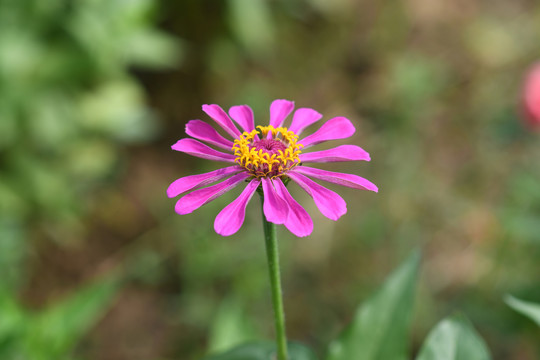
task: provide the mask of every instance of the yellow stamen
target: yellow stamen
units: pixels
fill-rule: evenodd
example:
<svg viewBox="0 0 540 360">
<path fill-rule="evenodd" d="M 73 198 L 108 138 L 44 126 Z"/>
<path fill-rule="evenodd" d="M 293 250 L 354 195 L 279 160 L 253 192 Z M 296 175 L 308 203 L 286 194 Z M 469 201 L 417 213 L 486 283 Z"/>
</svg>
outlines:
<svg viewBox="0 0 540 360">
<path fill-rule="evenodd" d="M 238 139 L 234 140 L 232 151 L 236 157 L 235 162 L 246 169 L 255 177 L 276 177 L 280 176 L 300 163 L 299 155 L 303 146 L 297 143 L 298 139 L 298 135 L 284 127 L 275 128 L 271 125 L 267 126 L 259 126 L 250 132 L 244 132 Z M 272 140 L 276 140 L 282 143 L 286 147 L 283 152 L 280 148 L 277 153 L 270 154 L 262 149 L 256 150 L 253 146 L 254 142 L 259 141 L 254 138 L 259 134 L 261 139 L 266 139 L 269 132 L 272 136 Z"/>
</svg>

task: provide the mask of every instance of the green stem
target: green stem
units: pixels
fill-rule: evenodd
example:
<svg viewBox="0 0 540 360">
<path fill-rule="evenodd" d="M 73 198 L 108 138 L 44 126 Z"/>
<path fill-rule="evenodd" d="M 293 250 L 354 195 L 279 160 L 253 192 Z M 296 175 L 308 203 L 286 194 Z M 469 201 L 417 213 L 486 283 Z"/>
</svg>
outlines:
<svg viewBox="0 0 540 360">
<path fill-rule="evenodd" d="M 279 261 L 279 254 L 276 236 L 276 228 L 275 224 L 268 222 L 264 214 L 263 206 L 264 200 L 261 194 L 261 204 L 262 216 L 265 238 L 267 258 L 269 271 L 275 322 L 277 351 L 277 360 L 288 360 L 287 341 L 285 327 L 285 319 L 282 296 Z"/>
</svg>

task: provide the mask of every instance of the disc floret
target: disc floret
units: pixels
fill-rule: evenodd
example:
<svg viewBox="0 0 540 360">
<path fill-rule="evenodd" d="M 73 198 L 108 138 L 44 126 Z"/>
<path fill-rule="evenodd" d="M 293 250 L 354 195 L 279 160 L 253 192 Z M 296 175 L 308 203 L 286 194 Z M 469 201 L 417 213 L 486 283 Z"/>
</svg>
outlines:
<svg viewBox="0 0 540 360">
<path fill-rule="evenodd" d="M 232 149 L 236 157 L 235 162 L 246 169 L 253 177 L 259 178 L 266 177 L 271 178 L 280 177 L 300 163 L 299 155 L 303 146 L 297 143 L 298 135 L 284 127 L 279 127 L 275 128 L 271 125 L 267 126 L 259 126 L 250 132 L 244 132 L 239 138 L 235 140 Z"/>
</svg>

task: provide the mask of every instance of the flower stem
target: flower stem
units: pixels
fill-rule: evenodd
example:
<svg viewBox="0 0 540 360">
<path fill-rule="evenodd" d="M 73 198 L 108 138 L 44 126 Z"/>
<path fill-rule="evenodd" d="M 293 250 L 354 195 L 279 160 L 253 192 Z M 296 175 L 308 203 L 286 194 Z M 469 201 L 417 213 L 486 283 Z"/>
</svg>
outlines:
<svg viewBox="0 0 540 360">
<path fill-rule="evenodd" d="M 268 222 L 264 214 L 263 205 L 263 197 L 261 194 L 261 203 L 262 217 L 265 237 L 266 249 L 272 295 L 272 300 L 274 311 L 275 326 L 276 332 L 277 356 L 277 360 L 288 360 L 287 341 L 285 327 L 285 319 L 280 276 L 279 255 L 278 246 L 276 236 L 276 228 L 275 224 Z"/>
</svg>

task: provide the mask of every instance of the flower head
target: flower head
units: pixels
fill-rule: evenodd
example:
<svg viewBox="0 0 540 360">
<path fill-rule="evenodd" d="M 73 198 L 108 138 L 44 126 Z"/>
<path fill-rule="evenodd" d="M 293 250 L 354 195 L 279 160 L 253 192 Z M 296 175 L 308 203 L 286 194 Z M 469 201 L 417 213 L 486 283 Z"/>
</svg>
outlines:
<svg viewBox="0 0 540 360">
<path fill-rule="evenodd" d="M 186 126 L 186 133 L 192 137 L 179 140 L 171 149 L 206 159 L 228 162 L 233 165 L 206 173 L 180 178 L 173 182 L 166 191 L 170 198 L 192 191 L 177 201 L 175 211 L 180 214 L 188 214 L 244 182 L 248 182 L 241 194 L 217 215 L 214 225 L 215 231 L 225 237 L 238 231 L 244 221 L 246 205 L 259 187 L 264 195 L 263 209 L 266 219 L 272 223 L 283 224 L 296 236 L 306 236 L 312 233 L 313 223 L 308 213 L 290 194 L 284 184 L 290 179 L 310 195 L 323 215 L 335 221 L 346 212 L 346 203 L 338 194 L 313 181 L 309 177 L 357 189 L 378 191 L 377 187 L 367 180 L 356 175 L 328 171 L 305 166 L 309 163 L 317 163 L 370 160 L 369 154 L 356 145 L 343 145 L 326 150 L 310 152 L 306 150 L 312 146 L 327 141 L 348 138 L 356 131 L 350 120 L 343 117 L 336 117 L 327 121 L 315 133 L 299 139 L 303 130 L 321 119 L 322 115 L 312 109 L 300 108 L 295 111 L 289 128 L 283 126 L 285 120 L 294 108 L 294 103 L 287 100 L 275 100 L 270 107 L 270 124 L 255 127 L 252 109 L 246 105 L 233 106 L 229 111 L 229 116 L 219 105 L 203 105 L 203 109 L 233 140 L 227 139 L 207 123 L 199 120 L 190 120 Z M 227 151 L 222 152 L 205 144 L 201 141 Z M 242 132 L 235 126 L 233 120 L 242 128 Z"/>
<path fill-rule="evenodd" d="M 540 63 L 535 64 L 528 73 L 525 80 L 523 98 L 523 105 L 526 117 L 530 125 L 536 127 L 540 127 Z"/>
</svg>

